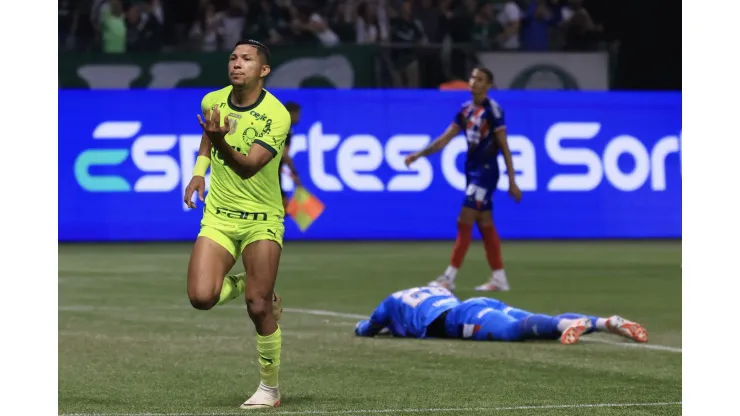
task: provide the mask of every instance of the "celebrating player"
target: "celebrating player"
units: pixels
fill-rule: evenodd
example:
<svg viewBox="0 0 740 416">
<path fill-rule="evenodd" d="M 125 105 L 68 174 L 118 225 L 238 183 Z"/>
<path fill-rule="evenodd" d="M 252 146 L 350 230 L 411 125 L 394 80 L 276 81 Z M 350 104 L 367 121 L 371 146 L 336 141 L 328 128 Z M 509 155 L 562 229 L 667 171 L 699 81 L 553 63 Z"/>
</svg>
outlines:
<svg viewBox="0 0 740 416">
<path fill-rule="evenodd" d="M 300 122 L 300 115 L 301 107 L 295 102 L 290 101 L 285 103 L 285 107 L 290 114 L 291 123 L 291 127 L 285 142 L 284 148 L 281 159 L 280 170 L 282 174 L 283 166 L 287 166 L 291 173 L 292 178 L 296 187 L 301 186 L 300 178 L 289 153 L 289 149 L 293 133 L 293 127 Z M 289 201 L 285 192 L 282 186 L 282 182 L 280 179 L 280 183 L 282 198 L 282 202 L 285 210 L 286 209 Z M 282 175 L 280 173 L 278 178 L 282 179 Z"/>
<path fill-rule="evenodd" d="M 272 310 L 275 284 L 282 247 L 284 214 L 278 177 L 280 157 L 290 126 L 290 115 L 283 105 L 270 93 L 263 88 L 264 79 L 270 72 L 270 55 L 268 49 L 256 40 L 238 42 L 231 53 L 228 65 L 231 86 L 206 94 L 201 103 L 204 119 L 197 117 L 204 132 L 193 178 L 186 190 L 185 201 L 193 209 L 192 194 L 197 191 L 202 202 L 205 187 L 204 176 L 210 163 L 211 169 L 211 186 L 205 204 L 200 232 L 194 245 L 189 264 L 187 289 L 191 304 L 198 309 L 207 310 L 245 293 L 248 313 L 255 326 L 261 379 L 260 387 L 241 407 L 245 409 L 279 406 L 278 371 L 280 366 L 281 332 Z M 241 254 L 246 273 L 224 277 Z"/>
<path fill-rule="evenodd" d="M 493 85 L 493 75 L 487 68 L 477 68 L 472 71 L 469 81 L 469 86 L 474 100 L 465 103 L 442 135 L 435 140 L 426 148 L 407 157 L 404 163 L 408 166 L 421 157 L 425 157 L 443 149 L 461 130 L 467 138 L 468 150 L 465 164 L 466 194 L 458 219 L 458 231 L 449 266 L 443 274 L 430 284 L 454 290 L 457 271 L 461 266 L 471 241 L 473 224 L 476 223 L 483 238 L 487 259 L 493 273 L 488 282 L 475 288 L 480 291 L 509 291 L 509 286 L 504 269 L 501 251 L 501 243 L 492 218 L 492 196 L 497 187 L 500 172 L 497 158 L 499 151 L 503 154 L 509 181 L 509 194 L 516 202 L 520 201 L 522 194 L 515 181 L 515 172 L 510 151 L 507 142 L 503 111 L 499 105 L 487 96 L 488 91 Z"/>
<path fill-rule="evenodd" d="M 484 341 L 519 341 L 529 339 L 559 339 L 562 344 L 575 344 L 582 335 L 597 331 L 609 332 L 640 342 L 647 342 L 647 331 L 640 325 L 617 316 L 606 318 L 570 313 L 553 316 L 532 313 L 524 310 L 514 308 L 498 300 L 490 298 L 474 298 L 461 302 L 447 289 L 439 287 L 419 287 L 396 292 L 387 297 L 375 310 L 369 320 L 359 321 L 355 329 L 356 335 L 372 337 L 387 329 L 393 336 L 420 338 L 454 338 Z"/>
</svg>

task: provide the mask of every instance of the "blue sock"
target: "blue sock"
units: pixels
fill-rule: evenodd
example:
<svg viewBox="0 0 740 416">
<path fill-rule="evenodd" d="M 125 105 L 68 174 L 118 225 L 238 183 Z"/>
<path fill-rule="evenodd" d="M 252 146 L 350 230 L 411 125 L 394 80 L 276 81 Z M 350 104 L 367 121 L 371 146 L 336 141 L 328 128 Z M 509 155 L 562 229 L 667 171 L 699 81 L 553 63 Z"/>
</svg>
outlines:
<svg viewBox="0 0 740 416">
<path fill-rule="evenodd" d="M 523 339 L 552 339 L 557 338 L 561 335 L 557 329 L 557 325 L 560 319 L 541 314 L 533 314 L 519 321 L 519 327 Z"/>
<path fill-rule="evenodd" d="M 597 330 L 597 317 L 593 316 L 589 316 L 581 314 L 570 313 L 561 314 L 556 316 L 557 320 L 564 319 L 572 319 L 570 320 L 583 318 L 585 317 L 590 319 L 592 324 L 592 328 L 585 332 L 585 334 L 589 334 Z"/>
</svg>

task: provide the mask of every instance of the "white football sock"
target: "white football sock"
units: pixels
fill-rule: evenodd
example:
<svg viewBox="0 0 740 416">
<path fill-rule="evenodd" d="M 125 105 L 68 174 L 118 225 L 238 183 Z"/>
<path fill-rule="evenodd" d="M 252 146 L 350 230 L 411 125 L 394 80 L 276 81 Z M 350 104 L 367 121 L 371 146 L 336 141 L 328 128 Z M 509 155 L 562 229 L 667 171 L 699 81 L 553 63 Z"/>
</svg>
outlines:
<svg viewBox="0 0 740 416">
<path fill-rule="evenodd" d="M 608 318 L 597 318 L 596 323 L 596 329 L 600 331 L 606 331 L 607 329 L 606 324 L 608 320 Z"/>
<path fill-rule="evenodd" d="M 451 282 L 455 280 L 458 269 L 452 266 L 448 266 L 445 272 L 444 271 L 444 276 L 448 278 Z"/>
<path fill-rule="evenodd" d="M 503 269 L 499 269 L 501 270 L 495 270 L 492 272 L 492 276 L 491 280 L 498 283 L 505 284 L 503 283 L 508 283 L 507 280 L 505 272 Z"/>
<path fill-rule="evenodd" d="M 558 331 L 562 333 L 562 332 L 570 326 L 574 321 L 575 320 L 567 319 L 561 319 L 557 326 Z"/>
</svg>

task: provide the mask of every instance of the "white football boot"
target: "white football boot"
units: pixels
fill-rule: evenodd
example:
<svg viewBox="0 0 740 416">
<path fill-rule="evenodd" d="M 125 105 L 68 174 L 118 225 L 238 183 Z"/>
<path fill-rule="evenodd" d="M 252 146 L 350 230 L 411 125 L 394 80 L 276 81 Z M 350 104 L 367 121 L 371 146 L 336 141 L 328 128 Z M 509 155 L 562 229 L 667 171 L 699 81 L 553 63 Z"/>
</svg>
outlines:
<svg viewBox="0 0 740 416">
<path fill-rule="evenodd" d="M 568 328 L 563 331 L 560 338 L 560 342 L 565 345 L 568 345 L 577 343 L 583 333 L 591 329 L 593 325 L 590 319 L 585 317 L 573 321 Z"/>
<path fill-rule="evenodd" d="M 441 287 L 446 289 L 450 291 L 455 291 L 455 285 L 454 280 L 445 275 L 441 275 L 435 280 L 429 283 L 428 282 L 428 286 L 433 287 Z"/>
<path fill-rule="evenodd" d="M 496 291 L 505 292 L 511 290 L 507 280 L 504 270 L 497 270 L 493 272 L 491 277 L 488 282 L 478 286 L 474 289 L 477 291 Z"/>
<path fill-rule="evenodd" d="M 609 332 L 628 338 L 637 342 L 644 343 L 648 341 L 648 334 L 645 328 L 639 324 L 625 319 L 619 316 L 615 315 L 607 319 L 606 326 Z"/>
<path fill-rule="evenodd" d="M 280 394 L 277 387 L 273 388 L 268 387 L 261 383 L 260 385 L 255 393 L 246 401 L 239 408 L 246 410 L 270 408 L 279 407 L 280 403 Z"/>
</svg>

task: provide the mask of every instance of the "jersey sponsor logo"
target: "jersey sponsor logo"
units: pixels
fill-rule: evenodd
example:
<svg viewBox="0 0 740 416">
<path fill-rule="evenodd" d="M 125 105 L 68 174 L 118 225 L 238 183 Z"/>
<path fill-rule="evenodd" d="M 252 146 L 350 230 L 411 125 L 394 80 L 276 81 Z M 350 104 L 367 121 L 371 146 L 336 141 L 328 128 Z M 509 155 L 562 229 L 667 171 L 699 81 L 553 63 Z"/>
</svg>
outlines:
<svg viewBox="0 0 740 416">
<path fill-rule="evenodd" d="M 259 121 L 263 121 L 268 120 L 268 119 L 266 114 L 262 114 L 253 110 L 252 109 L 249 113 L 255 120 Z M 270 121 L 272 120 L 270 119 L 269 119 Z"/>
<path fill-rule="evenodd" d="M 264 212 L 246 212 L 224 208 L 216 207 L 216 215 L 222 215 L 228 218 L 233 219 L 249 220 L 262 221 L 266 221 L 268 214 Z"/>
<path fill-rule="evenodd" d="M 508 136 L 508 142 L 516 172 L 517 183 L 522 191 L 537 191 L 539 183 L 544 183 L 548 191 L 590 192 L 605 182 L 620 191 L 629 192 L 648 186 L 654 191 L 666 191 L 665 161 L 668 156 L 679 151 L 679 139 L 677 135 L 667 134 L 656 142 L 651 148 L 647 148 L 635 135 L 623 134 L 609 138 L 601 155 L 587 146 L 588 141 L 598 138 L 603 124 L 593 121 L 578 122 L 556 122 L 549 127 L 543 137 L 528 137 L 513 131 Z M 407 169 L 404 163 L 405 156 L 428 145 L 433 138 L 425 134 L 397 134 L 383 140 L 369 133 L 356 133 L 344 137 L 325 130 L 322 121 L 316 121 L 309 127 L 306 134 L 293 134 L 289 153 L 294 158 L 302 153 L 308 158 L 308 175 L 316 187 L 325 192 L 339 192 L 347 189 L 364 192 L 403 192 L 424 191 L 433 183 L 435 170 L 430 159 L 420 159 Z M 466 188 L 465 173 L 458 168 L 456 161 L 469 149 L 464 135 L 458 135 L 440 153 L 440 170 L 445 181 L 453 188 L 462 191 Z M 581 171 L 577 173 L 556 173 L 542 182 L 538 179 L 537 160 L 543 156 L 548 157 L 554 164 Z M 634 167 L 624 171 L 617 161 L 624 156 L 634 160 Z M 376 173 L 386 163 L 394 173 L 381 178 Z M 506 176 L 506 166 L 502 155 L 497 155 L 501 178 Z M 284 174 L 283 181 L 286 192 L 294 189 L 290 175 Z M 336 173 L 327 171 L 327 161 L 332 157 L 336 158 Z M 497 190 L 508 191 L 509 180 L 500 180 L 497 186 Z M 544 144 L 545 156 L 537 152 L 534 140 Z M 573 145 L 579 141 L 585 145 Z"/>
</svg>

